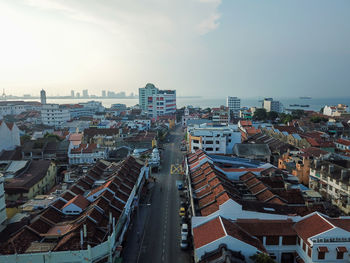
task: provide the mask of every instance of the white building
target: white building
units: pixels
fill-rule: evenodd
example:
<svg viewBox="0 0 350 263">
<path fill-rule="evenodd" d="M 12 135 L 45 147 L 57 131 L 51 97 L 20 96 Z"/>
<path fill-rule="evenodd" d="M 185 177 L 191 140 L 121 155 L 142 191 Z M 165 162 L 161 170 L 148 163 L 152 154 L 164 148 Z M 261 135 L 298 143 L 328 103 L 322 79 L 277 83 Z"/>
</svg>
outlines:
<svg viewBox="0 0 350 263">
<path fill-rule="evenodd" d="M 265 98 L 263 102 L 263 108 L 265 108 L 267 112 L 274 111 L 279 113 L 283 112 L 283 104 L 278 101 L 276 101 L 271 98 Z"/>
<path fill-rule="evenodd" d="M 69 164 L 91 164 L 95 163 L 99 160 L 108 158 L 107 157 L 107 149 L 105 148 L 98 148 L 98 145 L 93 143 L 87 144 L 85 144 L 81 143 L 81 144 L 77 146 L 76 147 L 72 141 L 69 148 L 68 159 L 69 157 Z"/>
<path fill-rule="evenodd" d="M 241 102 L 240 98 L 236 97 L 232 97 L 228 96 L 226 101 L 226 105 L 230 110 L 233 114 L 234 117 L 237 118 L 239 114 L 239 111 L 241 107 Z"/>
<path fill-rule="evenodd" d="M 20 131 L 16 124 L 14 123 L 4 123 L 6 122 L 0 120 L 0 152 L 3 150 L 12 150 L 16 148 L 18 146 L 20 146 Z"/>
<path fill-rule="evenodd" d="M 139 104 L 142 111 L 147 112 L 148 110 L 148 98 L 158 93 L 158 89 L 151 83 L 147 83 L 145 87 L 143 88 L 139 88 Z"/>
<path fill-rule="evenodd" d="M 174 90 L 159 90 L 158 93 L 148 97 L 147 105 L 148 109 L 148 116 L 153 118 L 157 118 L 159 116 L 170 115 L 175 113 L 176 111 L 176 91 Z"/>
<path fill-rule="evenodd" d="M 16 115 L 26 111 L 36 110 L 39 111 L 41 110 L 41 104 L 38 102 L 33 102 L 15 101 L 0 101 L 0 118 L 2 118 L 7 115 Z"/>
<path fill-rule="evenodd" d="M 343 104 L 339 104 L 336 106 L 330 106 L 326 105 L 323 109 L 323 114 L 329 116 L 340 116 L 345 114 L 349 114 L 348 110 L 348 106 Z"/>
<path fill-rule="evenodd" d="M 205 150 L 208 154 L 232 154 L 234 144 L 241 142 L 241 134 L 237 126 L 233 125 L 220 127 L 210 127 L 203 125 L 200 127 L 188 127 L 187 132 L 188 143 L 190 152 L 194 152 L 199 149 Z"/>
<path fill-rule="evenodd" d="M 42 123 L 49 126 L 53 126 L 58 127 L 71 119 L 69 109 L 61 107 L 57 104 L 46 104 L 42 106 L 41 113 L 42 119 Z"/>
<path fill-rule="evenodd" d="M 4 179 L 2 174 L 0 172 L 0 225 L 7 219 L 6 210 L 5 196 L 4 185 Z"/>
</svg>

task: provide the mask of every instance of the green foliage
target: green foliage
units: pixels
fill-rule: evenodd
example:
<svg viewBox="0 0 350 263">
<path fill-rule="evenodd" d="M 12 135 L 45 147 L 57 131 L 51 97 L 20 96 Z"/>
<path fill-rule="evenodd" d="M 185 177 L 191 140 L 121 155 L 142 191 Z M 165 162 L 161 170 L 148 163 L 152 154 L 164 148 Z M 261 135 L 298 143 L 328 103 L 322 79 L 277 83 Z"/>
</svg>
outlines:
<svg viewBox="0 0 350 263">
<path fill-rule="evenodd" d="M 254 113 L 253 118 L 254 120 L 258 120 L 262 121 L 267 119 L 267 114 L 266 109 L 262 108 L 258 108 L 260 109 L 256 109 Z"/>
<path fill-rule="evenodd" d="M 59 141 L 63 141 L 62 140 L 59 136 L 54 134 L 46 133 L 44 136 L 44 138 L 54 138 Z"/>
<path fill-rule="evenodd" d="M 327 118 L 316 116 L 314 116 L 310 118 L 310 121 L 314 123 L 326 122 L 328 120 Z"/>
<path fill-rule="evenodd" d="M 273 111 L 271 111 L 267 113 L 267 119 L 270 120 L 275 120 L 279 116 L 277 112 Z"/>
<path fill-rule="evenodd" d="M 275 263 L 277 262 L 273 260 L 270 256 L 266 254 L 260 253 L 259 254 L 257 253 L 250 257 L 250 259 L 251 259 L 256 263 Z"/>
<path fill-rule="evenodd" d="M 300 119 L 303 115 L 304 117 L 305 113 L 304 110 L 299 109 L 297 110 L 293 110 L 292 113 L 293 119 Z"/>
</svg>

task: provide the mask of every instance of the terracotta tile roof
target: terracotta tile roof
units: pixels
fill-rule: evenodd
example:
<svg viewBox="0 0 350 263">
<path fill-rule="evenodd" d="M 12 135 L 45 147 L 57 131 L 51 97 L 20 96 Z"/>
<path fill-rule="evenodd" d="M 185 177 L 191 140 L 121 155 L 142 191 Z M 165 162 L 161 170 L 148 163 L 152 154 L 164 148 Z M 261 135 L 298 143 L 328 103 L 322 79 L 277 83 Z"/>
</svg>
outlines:
<svg viewBox="0 0 350 263">
<path fill-rule="evenodd" d="M 216 202 L 200 210 L 201 215 L 203 216 L 207 216 L 219 210 L 219 207 L 218 202 L 217 204 Z"/>
<path fill-rule="evenodd" d="M 336 142 L 339 144 L 345 145 L 346 146 L 350 146 L 350 140 L 343 139 L 339 138 Z"/>
<path fill-rule="evenodd" d="M 293 227 L 295 223 L 291 220 L 273 220 L 251 219 L 237 219 L 235 223 L 252 235 L 257 236 L 296 236 L 296 233 Z"/>
<path fill-rule="evenodd" d="M 330 221 L 329 222 L 337 227 L 338 227 L 347 231 L 350 232 L 350 219 L 340 218 L 330 218 L 326 220 Z"/>
<path fill-rule="evenodd" d="M 58 209 L 60 210 L 66 203 L 67 202 L 62 201 L 64 200 L 59 199 L 53 203 L 52 206 L 53 206 Z"/>
<path fill-rule="evenodd" d="M 255 175 L 253 173 L 249 172 L 246 173 L 238 178 L 242 181 L 245 181 L 251 179 L 251 178 L 255 178 Z"/>
<path fill-rule="evenodd" d="M 317 213 L 307 217 L 306 218 L 301 220 L 294 225 L 294 228 L 300 238 L 301 238 L 309 245 L 310 245 L 307 239 L 321 233 L 326 231 L 332 229 L 333 227 L 328 221 Z"/>
<path fill-rule="evenodd" d="M 225 236 L 225 232 L 223 226 L 221 222 L 220 217 L 216 217 L 216 218 L 201 225 L 197 227 L 193 228 L 193 233 L 194 245 L 195 249 L 199 248 L 205 245 L 221 238 Z"/>
<path fill-rule="evenodd" d="M 73 204 L 79 207 L 83 210 L 88 206 L 89 206 L 90 202 L 83 196 L 82 195 L 78 195 L 76 196 L 65 204 L 62 208 L 62 209 L 70 205 L 71 204 Z"/>
<path fill-rule="evenodd" d="M 260 240 L 254 237 L 249 234 L 238 225 L 235 223 L 224 218 L 221 218 L 223 224 L 227 235 L 229 235 L 243 242 L 255 247 L 260 251 L 262 252 L 266 252 L 266 250 L 262 244 Z"/>
<path fill-rule="evenodd" d="M 61 198 L 65 199 L 67 201 L 72 200 L 70 199 L 74 198 L 75 195 L 68 191 L 66 191 L 62 196 L 61 194 Z"/>
<path fill-rule="evenodd" d="M 267 189 L 267 188 L 264 184 L 260 182 L 260 183 L 256 185 L 249 189 L 251 193 L 255 195 L 256 194 L 261 192 Z"/>
</svg>

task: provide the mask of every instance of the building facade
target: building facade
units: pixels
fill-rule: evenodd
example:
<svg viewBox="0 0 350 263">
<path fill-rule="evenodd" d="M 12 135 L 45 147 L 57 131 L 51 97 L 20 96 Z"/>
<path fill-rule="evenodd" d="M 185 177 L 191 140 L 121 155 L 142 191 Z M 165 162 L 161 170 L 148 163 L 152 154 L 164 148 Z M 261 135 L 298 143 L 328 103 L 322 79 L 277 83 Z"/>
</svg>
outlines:
<svg viewBox="0 0 350 263">
<path fill-rule="evenodd" d="M 0 120 L 0 152 L 3 150 L 12 150 L 16 148 L 18 146 L 20 146 L 20 131 L 16 124 L 14 123 L 4 123 L 6 122 Z"/>
<path fill-rule="evenodd" d="M 241 102 L 240 98 L 236 97 L 232 97 L 228 96 L 226 101 L 226 105 L 230 110 L 235 118 L 239 117 L 239 113 L 241 106 Z"/>
<path fill-rule="evenodd" d="M 154 84 L 148 82 L 144 88 L 139 88 L 139 105 L 142 110 L 142 111 L 147 112 L 148 110 L 148 98 L 158 93 L 158 88 L 156 88 Z"/>
<path fill-rule="evenodd" d="M 233 126 L 225 126 L 223 127 L 207 127 L 205 128 L 189 127 L 187 131 L 188 144 L 190 152 L 194 152 L 199 149 L 203 150 L 210 154 L 232 154 L 234 145 L 241 142 L 241 134 L 237 127 Z"/>
<path fill-rule="evenodd" d="M 159 90 L 158 93 L 148 97 L 147 103 L 148 107 L 148 116 L 152 118 L 156 118 L 159 116 L 171 115 L 175 113 L 176 111 L 176 91 L 174 90 Z"/>
<path fill-rule="evenodd" d="M 61 105 L 55 104 L 44 104 L 41 110 L 42 122 L 45 125 L 58 127 L 63 124 L 67 122 L 71 119 L 69 109 L 59 106 Z"/>
<path fill-rule="evenodd" d="M 273 100 L 273 98 L 265 98 L 263 102 L 263 108 L 265 108 L 267 112 L 269 112 L 274 111 L 279 113 L 283 112 L 283 104 L 278 101 Z"/>
</svg>

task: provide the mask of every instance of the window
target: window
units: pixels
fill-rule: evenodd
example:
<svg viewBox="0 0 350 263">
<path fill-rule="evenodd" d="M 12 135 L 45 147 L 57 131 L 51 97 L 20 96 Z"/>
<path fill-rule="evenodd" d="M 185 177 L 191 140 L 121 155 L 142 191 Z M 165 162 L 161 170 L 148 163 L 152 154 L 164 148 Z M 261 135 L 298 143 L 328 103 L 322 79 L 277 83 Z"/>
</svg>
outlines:
<svg viewBox="0 0 350 263">
<path fill-rule="evenodd" d="M 220 144 L 220 141 L 216 141 L 216 144 Z"/>
<path fill-rule="evenodd" d="M 304 251 L 306 252 L 306 245 L 304 241 L 302 246 Z"/>
<path fill-rule="evenodd" d="M 206 141 L 206 144 L 213 144 L 213 141 Z"/>
<path fill-rule="evenodd" d="M 343 259 L 344 257 L 344 252 L 341 252 L 337 251 L 337 255 L 336 259 Z"/>
<path fill-rule="evenodd" d="M 308 256 L 311 258 L 312 253 L 310 252 L 312 251 L 310 247 L 308 247 Z"/>
<path fill-rule="evenodd" d="M 318 259 L 325 259 L 325 252 L 320 252 L 319 250 L 318 255 Z"/>
<path fill-rule="evenodd" d="M 209 147 L 204 150 L 206 151 L 213 151 L 213 148 Z"/>
<path fill-rule="evenodd" d="M 193 140 L 193 143 L 199 143 L 199 140 Z"/>
</svg>

